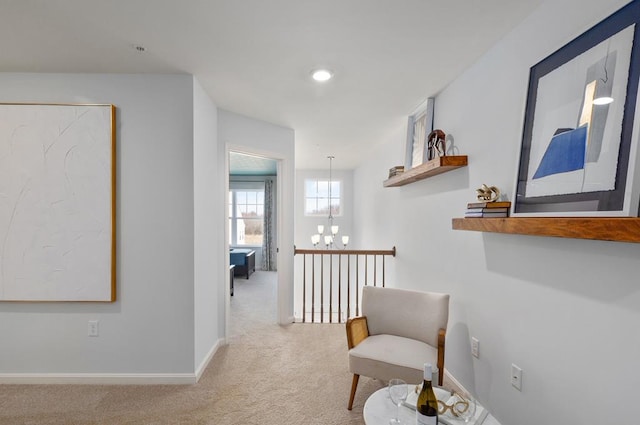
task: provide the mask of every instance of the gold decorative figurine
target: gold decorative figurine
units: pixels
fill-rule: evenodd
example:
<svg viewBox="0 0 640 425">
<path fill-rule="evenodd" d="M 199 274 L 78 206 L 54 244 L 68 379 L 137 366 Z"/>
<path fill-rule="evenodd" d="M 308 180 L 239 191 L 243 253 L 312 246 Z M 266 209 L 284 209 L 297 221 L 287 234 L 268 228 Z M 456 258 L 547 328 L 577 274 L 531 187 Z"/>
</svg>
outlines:
<svg viewBox="0 0 640 425">
<path fill-rule="evenodd" d="M 476 190 L 477 194 L 477 198 L 479 201 L 492 202 L 497 201 L 500 196 L 500 191 L 497 187 L 493 186 L 488 187 L 486 184 L 482 184 L 482 186 Z"/>
</svg>

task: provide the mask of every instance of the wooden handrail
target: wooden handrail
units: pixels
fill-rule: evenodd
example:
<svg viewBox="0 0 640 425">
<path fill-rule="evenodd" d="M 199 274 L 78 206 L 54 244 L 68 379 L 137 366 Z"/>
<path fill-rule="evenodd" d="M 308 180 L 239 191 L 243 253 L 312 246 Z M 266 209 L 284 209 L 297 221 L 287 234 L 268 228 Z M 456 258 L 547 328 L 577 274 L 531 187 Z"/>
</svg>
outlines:
<svg viewBox="0 0 640 425">
<path fill-rule="evenodd" d="M 396 256 L 396 248 L 394 247 L 390 250 L 366 250 L 344 249 L 302 249 L 294 248 L 294 255 L 301 254 L 316 254 L 325 255 L 329 254 L 336 255 L 390 255 L 394 257 Z"/>
</svg>

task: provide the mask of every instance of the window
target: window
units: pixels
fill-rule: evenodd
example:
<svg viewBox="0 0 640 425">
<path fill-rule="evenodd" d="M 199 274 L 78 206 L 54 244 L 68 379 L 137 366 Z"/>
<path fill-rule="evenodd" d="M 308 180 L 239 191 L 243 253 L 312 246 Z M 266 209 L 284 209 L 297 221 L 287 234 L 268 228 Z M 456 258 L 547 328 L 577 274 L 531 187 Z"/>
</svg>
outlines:
<svg viewBox="0 0 640 425">
<path fill-rule="evenodd" d="M 329 199 L 329 180 L 306 179 L 305 182 L 305 215 L 314 216 L 329 216 L 329 205 L 331 205 L 331 212 L 333 216 L 337 216 L 341 215 L 341 181 L 331 181 L 331 198 Z"/>
<path fill-rule="evenodd" d="M 264 196 L 264 188 L 232 188 L 229 193 L 229 244 L 235 246 L 243 245 L 252 246 L 261 246 L 263 239 Z"/>
</svg>

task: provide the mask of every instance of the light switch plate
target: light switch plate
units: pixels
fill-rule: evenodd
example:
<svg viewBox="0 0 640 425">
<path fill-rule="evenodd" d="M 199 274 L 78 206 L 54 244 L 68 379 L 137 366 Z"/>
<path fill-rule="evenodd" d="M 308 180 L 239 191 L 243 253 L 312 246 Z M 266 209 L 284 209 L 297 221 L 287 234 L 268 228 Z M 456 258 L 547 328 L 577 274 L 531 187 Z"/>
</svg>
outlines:
<svg viewBox="0 0 640 425">
<path fill-rule="evenodd" d="M 479 341 L 477 338 L 473 337 L 471 339 L 471 352 L 474 357 L 479 358 Z"/>
<path fill-rule="evenodd" d="M 513 387 L 520 391 L 522 390 L 522 369 L 513 363 L 511 366 L 511 383 Z"/>
<path fill-rule="evenodd" d="M 98 337 L 99 335 L 99 324 L 98 320 L 90 320 L 88 323 L 88 336 L 93 337 Z"/>
</svg>

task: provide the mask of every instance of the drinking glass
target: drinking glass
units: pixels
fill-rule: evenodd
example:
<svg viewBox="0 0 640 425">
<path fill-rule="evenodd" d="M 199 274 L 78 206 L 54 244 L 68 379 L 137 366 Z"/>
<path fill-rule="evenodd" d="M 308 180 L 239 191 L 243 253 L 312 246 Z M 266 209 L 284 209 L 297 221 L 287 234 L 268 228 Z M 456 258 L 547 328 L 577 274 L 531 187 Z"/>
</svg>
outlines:
<svg viewBox="0 0 640 425">
<path fill-rule="evenodd" d="M 408 395 L 408 387 L 406 382 L 400 379 L 391 379 L 388 384 L 389 394 L 391 400 L 396 406 L 396 417 L 390 420 L 390 424 L 396 425 L 401 424 L 399 417 L 399 410 L 401 405 L 406 399 Z"/>
</svg>

